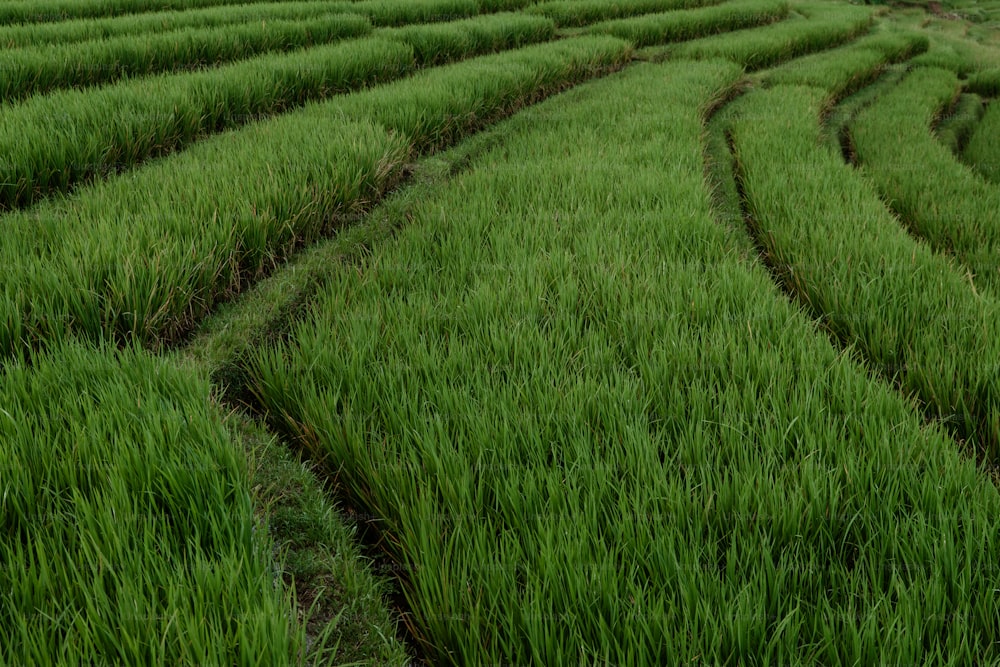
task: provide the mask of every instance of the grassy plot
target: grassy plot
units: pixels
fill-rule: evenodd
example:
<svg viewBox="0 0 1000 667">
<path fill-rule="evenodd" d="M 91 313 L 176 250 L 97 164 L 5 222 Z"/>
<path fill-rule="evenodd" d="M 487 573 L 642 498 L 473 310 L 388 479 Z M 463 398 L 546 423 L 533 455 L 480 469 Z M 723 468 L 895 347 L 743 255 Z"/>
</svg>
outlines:
<svg viewBox="0 0 1000 667">
<path fill-rule="evenodd" d="M 919 68 L 910 74 L 893 90 L 880 97 L 851 123 L 849 129 L 857 160 L 864 172 L 876 185 L 889 205 L 913 231 L 939 251 L 952 254 L 973 273 L 976 285 L 996 291 L 1000 284 L 1000 187 L 985 181 L 957 159 L 949 149 L 934 138 L 930 128 L 937 114 L 948 108 L 958 94 L 959 82 L 954 73 L 941 69 Z"/>
<path fill-rule="evenodd" d="M 902 61 L 926 50 L 928 43 L 926 36 L 913 32 L 880 32 L 857 40 L 845 46 L 795 59 L 759 74 L 758 79 L 769 85 L 805 85 L 821 87 L 827 90 L 833 98 L 839 98 L 870 83 L 893 64 Z"/>
<path fill-rule="evenodd" d="M 966 89 L 970 92 L 979 94 L 988 97 L 995 97 L 1000 96 L 1000 68 L 994 68 L 970 74 L 966 83 Z"/>
<path fill-rule="evenodd" d="M 808 18 L 784 21 L 770 26 L 703 38 L 668 47 L 660 52 L 652 52 L 655 58 L 664 55 L 675 58 L 725 58 L 738 63 L 749 69 L 759 69 L 799 56 L 833 47 L 853 39 L 868 29 L 872 22 L 872 12 L 869 8 L 846 5 L 829 5 L 823 10 Z"/>
<path fill-rule="evenodd" d="M 121 83 L 97 90 L 59 91 L 7 107 L 0 117 L 0 150 L 10 158 L 0 164 L 0 207 L 24 206 L 52 192 L 63 191 L 92 178 L 128 168 L 148 158 L 182 147 L 207 133 L 241 125 L 261 116 L 277 113 L 315 99 L 397 77 L 413 68 L 412 49 L 398 42 L 372 37 L 290 54 L 273 54 L 203 72 L 167 75 Z"/>
<path fill-rule="evenodd" d="M 995 184 L 1000 184 L 1000 105 L 995 100 L 987 108 L 979 123 L 971 134 L 964 149 L 963 155 L 964 161 L 983 177 Z"/>
<path fill-rule="evenodd" d="M 209 386 L 141 352 L 94 351 L 75 345 L 60 345 L 52 355 L 32 358 L 30 367 L 7 364 L 0 371 L 0 455 L 3 491 L 0 518 L 0 662 L 7 664 L 206 664 L 291 665 L 305 648 L 303 632 L 291 619 L 289 602 L 275 585 L 272 546 L 255 521 L 246 464 L 209 402 Z"/>
<path fill-rule="evenodd" d="M 628 58 L 628 43 L 609 37 L 590 37 L 559 41 L 428 71 L 392 85 L 313 106 L 302 111 L 197 143 L 192 149 L 65 198 L 6 216 L 0 248 L 0 313 L 0 355 L 18 353 L 24 345 L 42 345 L 74 333 L 87 337 L 136 338 L 148 344 L 174 341 L 218 301 L 274 267 L 292 247 L 310 241 L 363 210 L 397 179 L 411 154 L 451 141 L 544 94 L 615 67 Z"/>
<path fill-rule="evenodd" d="M 938 140 L 953 153 L 959 156 L 963 155 L 964 149 L 977 127 L 984 114 L 984 100 L 979 96 L 972 93 L 966 93 L 960 95 L 949 111 L 936 117 L 936 124 L 933 130 Z"/>
<path fill-rule="evenodd" d="M 561 27 L 577 27 L 600 21 L 617 19 L 636 15 L 718 4 L 725 0 L 622 0 L 611 2 L 604 0 L 547 0 L 532 5 L 525 11 L 543 15 L 552 19 Z"/>
<path fill-rule="evenodd" d="M 33 23 L 62 21 L 67 19 L 104 17 L 146 12 L 174 10 L 187 10 L 231 4 L 236 4 L 235 0 L 10 0 L 0 5 L 0 23 Z M 253 0 L 242 0 L 242 4 L 253 4 Z"/>
<path fill-rule="evenodd" d="M 334 512 L 318 478 L 323 472 L 297 463 L 287 447 L 237 413 L 226 418 L 251 446 L 253 486 L 262 490 L 260 502 L 268 507 L 268 527 L 276 542 L 289 545 L 282 574 L 287 581 L 294 581 L 300 604 L 318 589 L 316 615 L 334 619 L 330 638 L 338 640 L 336 655 L 340 663 L 353 661 L 381 665 L 404 665 L 392 628 L 397 619 L 389 617 L 382 601 L 388 587 L 385 575 L 395 569 L 389 561 L 369 566 L 359 553 L 354 528 L 372 519 L 345 506 Z M 199 325 L 196 338 L 170 354 L 187 368 L 212 377 L 214 393 L 231 404 L 238 404 L 244 388 L 239 363 L 255 347 L 277 339 L 289 330 L 328 278 L 330 266 L 355 262 L 409 223 L 416 208 L 485 149 L 502 141 L 502 123 L 469 137 L 453 147 L 416 161 L 406 185 L 393 191 L 358 223 L 296 254 L 290 261 L 235 300 L 219 307 Z"/>
<path fill-rule="evenodd" d="M 27 205 L 53 191 L 65 191 L 96 176 L 128 168 L 148 158 L 182 147 L 204 135 L 245 124 L 259 117 L 275 114 L 313 100 L 400 76 L 414 67 L 413 48 L 405 41 L 410 37 L 421 46 L 423 59 L 440 61 L 432 49 L 436 46 L 457 58 L 549 37 L 552 26 L 540 26 L 540 19 L 484 16 L 384 38 L 374 37 L 318 47 L 291 54 L 272 54 L 202 72 L 168 75 L 122 83 L 97 90 L 60 91 L 10 107 L 0 117 L 0 150 L 15 158 L 0 164 L 0 205 L 10 208 Z M 428 31 L 438 39 L 427 38 Z"/>
<path fill-rule="evenodd" d="M 190 28 L 147 35 L 140 39 L 130 36 L 62 45 L 49 45 L 0 51 L 0 99 L 8 101 L 60 88 L 79 87 L 111 82 L 125 77 L 199 68 L 250 57 L 264 52 L 291 50 L 363 35 L 371 31 L 371 25 L 362 16 L 339 14 L 298 21 L 281 20 L 206 28 Z"/>
<path fill-rule="evenodd" d="M 379 36 L 398 40 L 412 47 L 417 64 L 427 67 L 458 59 L 470 53 L 486 53 L 508 49 L 551 39 L 555 33 L 555 26 L 551 20 L 541 17 L 512 13 L 499 13 L 493 15 L 449 23 L 409 26 L 379 31 Z"/>
<path fill-rule="evenodd" d="M 377 248 L 360 266 L 337 268 L 310 315 L 280 347 L 261 351 L 247 366 L 262 405 L 300 446 L 328 464 L 345 492 L 381 521 L 386 547 L 405 574 L 412 626 L 438 664 L 669 664 L 686 661 L 739 664 L 915 662 L 929 656 L 957 662 L 989 654 L 997 601 L 988 591 L 996 558 L 997 492 L 936 428 L 926 428 L 905 402 L 835 351 L 777 291 L 765 271 L 739 255 L 746 245 L 712 220 L 700 157 L 701 113 L 738 80 L 740 70 L 729 63 L 642 65 L 519 115 L 505 130 L 506 140 L 423 204 L 393 244 Z"/>
<path fill-rule="evenodd" d="M 61 44 L 185 29 L 215 27 L 260 21 L 305 20 L 347 11 L 350 3 L 339 0 L 312 0 L 308 1 L 264 2 L 257 4 L 239 4 L 182 11 L 153 12 L 104 18 L 80 19 L 47 23 L 32 23 L 0 26 L 0 45 L 7 48 Z"/>
<path fill-rule="evenodd" d="M 676 11 L 598 23 L 588 29 L 588 33 L 609 34 L 629 40 L 638 47 L 642 47 L 674 41 L 692 39 L 697 37 L 770 23 L 781 19 L 788 15 L 789 7 L 787 0 L 734 0 L 723 4 L 683 11 Z"/>
<path fill-rule="evenodd" d="M 483 11 L 496 11 L 500 9 L 515 9 L 518 3 L 513 1 L 465 0 L 361 0 L 348 3 L 349 11 L 355 11 L 370 18 L 373 23 L 380 26 L 396 26 L 420 23 L 450 21 L 473 16 Z"/>
<path fill-rule="evenodd" d="M 942 35 L 932 35 L 928 51 L 913 59 L 913 65 L 948 69 L 962 76 L 969 75 L 979 70 L 983 70 L 1000 67 L 1000 49 L 980 44 L 967 39 Z"/>
<path fill-rule="evenodd" d="M 818 145 L 818 117 L 828 97 L 824 91 L 806 88 L 779 87 L 746 97 L 734 112 L 732 135 L 747 206 L 755 235 L 784 285 L 818 316 L 833 334 L 855 349 L 883 376 L 895 379 L 905 391 L 921 399 L 931 417 L 944 421 L 978 453 L 993 461 L 1000 453 L 1000 338 L 996 329 L 1000 309 L 994 300 L 974 295 L 965 276 L 948 260 L 908 235 L 883 205 L 874 188 L 827 147 Z"/>
<path fill-rule="evenodd" d="M 825 107 L 820 130 L 820 141 L 835 151 L 840 152 L 846 162 L 853 164 L 855 157 L 848 130 L 848 126 L 861 110 L 873 103 L 878 97 L 900 83 L 910 68 L 904 63 L 894 67 L 887 67 L 869 84 L 843 98 L 834 95 L 828 98 L 828 102 L 837 102 L 831 107 Z M 848 70 L 843 72 L 848 76 L 844 81 L 864 79 L 868 76 L 864 73 Z M 836 87 L 836 83 L 828 81 L 823 87 L 832 90 Z"/>
</svg>

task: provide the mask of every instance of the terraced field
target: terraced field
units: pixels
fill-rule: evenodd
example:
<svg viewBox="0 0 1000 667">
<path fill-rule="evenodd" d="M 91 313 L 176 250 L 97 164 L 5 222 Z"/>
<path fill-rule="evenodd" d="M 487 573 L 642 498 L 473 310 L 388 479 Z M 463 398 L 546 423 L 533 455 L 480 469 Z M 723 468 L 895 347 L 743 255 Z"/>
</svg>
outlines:
<svg viewBox="0 0 1000 667">
<path fill-rule="evenodd" d="M 991 5 L 865 6 L 834 0 L 259 0 L 9 0 L 0 9 L 0 664 L 360 665 L 1000 664 L 1000 101 L 1000 21 Z"/>
</svg>

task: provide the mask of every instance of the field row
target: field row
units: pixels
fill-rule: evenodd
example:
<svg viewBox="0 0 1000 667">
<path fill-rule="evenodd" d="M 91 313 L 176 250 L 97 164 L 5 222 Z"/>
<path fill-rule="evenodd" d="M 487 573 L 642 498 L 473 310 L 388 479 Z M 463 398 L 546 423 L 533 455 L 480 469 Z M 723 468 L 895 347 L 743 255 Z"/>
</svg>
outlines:
<svg viewBox="0 0 1000 667">
<path fill-rule="evenodd" d="M 182 12 L 210 8 L 223 13 L 230 11 L 243 12 L 254 11 L 254 5 L 260 5 L 266 13 L 271 6 L 278 4 L 272 0 L 11 0 L 0 7 L 0 24 L 27 24 L 57 22 L 69 19 L 86 19 L 105 20 L 109 18 L 134 14 L 140 15 L 152 12 L 167 12 L 167 21 L 185 21 L 176 17 Z M 481 12 L 516 10 L 532 4 L 532 0 L 408 0 L 404 3 L 397 0 L 361 0 L 355 1 L 327 2 L 334 11 L 345 10 L 369 16 L 380 25 L 398 25 L 408 23 L 469 17 Z M 231 9 L 228 6 L 246 5 L 241 9 Z"/>
</svg>

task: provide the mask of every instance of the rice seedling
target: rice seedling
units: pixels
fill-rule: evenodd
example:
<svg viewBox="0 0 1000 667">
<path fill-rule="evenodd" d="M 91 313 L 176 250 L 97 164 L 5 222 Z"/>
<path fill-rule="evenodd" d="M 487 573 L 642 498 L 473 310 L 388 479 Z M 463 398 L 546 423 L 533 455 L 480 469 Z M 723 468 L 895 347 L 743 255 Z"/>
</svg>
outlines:
<svg viewBox="0 0 1000 667">
<path fill-rule="evenodd" d="M 853 164 L 855 157 L 847 127 L 860 111 L 868 106 L 877 98 L 898 84 L 910 68 L 904 63 L 897 66 L 885 68 L 873 82 L 842 98 L 834 105 L 825 109 L 821 124 L 820 137 L 821 141 L 833 150 L 840 153 L 846 162 Z M 853 78 L 854 74 L 849 74 L 849 78 Z"/>
<path fill-rule="evenodd" d="M 266 0 L 241 0 L 238 6 L 234 0 L 10 0 L 0 6 L 0 24 L 23 25 L 85 19 L 104 19 L 134 15 L 140 22 L 153 18 L 142 14 L 174 12 L 178 14 L 204 9 L 217 9 L 221 12 L 253 12 L 258 4 L 268 19 L 271 10 L 286 14 L 276 6 L 284 4 L 289 12 L 313 3 Z M 521 9 L 531 4 L 531 0 L 387 0 L 343 0 L 335 3 L 328 3 L 334 11 L 356 12 L 368 17 L 377 25 L 399 25 L 422 22 L 447 21 L 470 17 L 476 14 Z M 187 25 L 205 25 L 200 22 Z"/>
<path fill-rule="evenodd" d="M 133 36 L 96 40 L 70 44 L 0 50 L 0 100 L 9 101 L 60 88 L 81 87 L 112 82 L 122 78 L 165 72 L 196 69 L 242 59 L 267 52 L 292 50 L 331 42 L 348 37 L 359 37 L 371 31 L 371 25 L 361 16 L 340 14 L 299 21 L 281 20 L 206 28 L 189 28 L 146 35 L 140 40 Z"/>
<path fill-rule="evenodd" d="M 996 300 L 973 293 L 965 276 L 952 261 L 910 237 L 882 203 L 873 185 L 842 162 L 834 150 L 818 143 L 819 117 L 828 93 L 814 88 L 777 87 L 747 96 L 733 112 L 732 140 L 745 200 L 755 236 L 782 284 L 846 345 L 861 355 L 870 367 L 899 384 L 902 391 L 920 399 L 928 416 L 945 424 L 984 460 L 995 461 L 1000 451 L 1000 337 L 994 327 L 1000 314 Z"/>
<path fill-rule="evenodd" d="M 966 90 L 972 93 L 976 93 L 986 97 L 995 97 L 1000 96 L 1000 68 L 994 68 L 977 72 L 970 74 L 966 82 Z"/>
<path fill-rule="evenodd" d="M 196 9 L 223 5 L 234 4 L 234 0 L 10 0 L 0 5 L 0 23 L 5 24 L 54 22 L 77 18 L 98 18 L 146 12 Z M 242 0 L 242 4 L 254 4 L 254 0 Z M 261 2 L 269 2 L 274 0 L 261 0 Z"/>
<path fill-rule="evenodd" d="M 218 302 L 268 271 L 289 252 L 359 214 L 398 178 L 410 155 L 441 146 L 545 94 L 620 65 L 629 55 L 628 43 L 607 36 L 564 40 L 430 70 L 388 86 L 330 101 L 195 144 L 188 150 L 79 192 L 5 217 L 0 260 L 6 268 L 0 278 L 0 355 L 18 354 L 25 345 L 43 345 L 75 333 L 85 338 L 136 339 L 150 345 L 174 342 Z"/>
<path fill-rule="evenodd" d="M 781 19 L 788 15 L 789 7 L 787 0 L 735 0 L 723 4 L 681 11 L 673 11 L 634 18 L 620 19 L 598 23 L 588 28 L 587 32 L 595 34 L 608 34 L 629 40 L 638 47 L 696 38 L 712 34 L 767 24 Z"/>
<path fill-rule="evenodd" d="M 855 40 L 847 45 L 795 59 L 760 73 L 756 78 L 768 85 L 807 85 L 826 89 L 833 99 L 838 99 L 870 83 L 893 65 L 909 58 L 926 50 L 928 45 L 927 37 L 916 32 L 881 32 Z"/>
<path fill-rule="evenodd" d="M 965 148 L 983 116 L 985 111 L 983 98 L 975 94 L 968 93 L 960 95 L 949 110 L 937 117 L 933 130 L 936 138 L 956 156 L 961 156 Z"/>
<path fill-rule="evenodd" d="M 725 0 L 624 0 L 613 2 L 602 0 L 547 0 L 527 7 L 526 12 L 540 14 L 554 20 L 559 27 L 577 27 L 600 21 L 615 19 L 645 14 L 717 4 Z"/>
<path fill-rule="evenodd" d="M 815 16 L 809 18 L 784 21 L 761 28 L 750 29 L 698 39 L 666 47 L 661 53 L 673 58 L 725 58 L 738 63 L 751 70 L 764 68 L 789 59 L 836 46 L 855 38 L 870 28 L 872 21 L 872 14 L 869 8 L 847 5 L 829 5 L 824 11 L 815 11 Z"/>
<path fill-rule="evenodd" d="M 409 226 L 351 266 L 337 266 L 307 318 L 280 344 L 253 354 L 246 368 L 260 404 L 293 442 L 337 473 L 338 486 L 386 532 L 382 544 L 403 575 L 411 628 L 436 664 L 660 664 L 691 661 L 710 663 L 914 663 L 933 652 L 950 664 L 995 658 L 991 629 L 998 603 L 993 596 L 975 594 L 992 586 L 997 549 L 998 491 L 937 427 L 925 427 L 913 406 L 840 353 L 777 290 L 764 269 L 739 251 L 747 245 L 712 219 L 699 150 L 705 111 L 740 78 L 739 67 L 715 61 L 636 66 L 520 114 L 501 129 L 505 139 L 418 207 Z M 963 609 L 960 623 L 944 615 L 948 609 Z"/>
<path fill-rule="evenodd" d="M 965 163 L 971 166 L 979 175 L 995 184 L 1000 185 L 1000 106 L 994 101 L 987 106 L 984 114 L 979 122 L 970 133 L 962 154 Z M 970 95 L 974 100 L 978 96 Z"/>
<path fill-rule="evenodd" d="M 377 26 L 396 26 L 421 23 L 451 21 L 473 16 L 480 12 L 480 3 L 475 0 L 408 0 L 404 2 L 397 0 L 360 0 L 349 3 L 349 8 L 369 18 Z"/>
<path fill-rule="evenodd" d="M 932 34 L 930 38 L 930 47 L 926 53 L 914 58 L 913 65 L 948 69 L 963 77 L 971 74 L 977 71 L 1000 67 L 1000 49 L 978 44 L 974 41 L 937 34 Z"/>
<path fill-rule="evenodd" d="M 933 136 L 931 128 L 939 114 L 949 108 L 958 95 L 960 83 L 953 71 L 920 67 L 912 72 L 895 88 L 877 99 L 850 124 L 849 130 L 857 161 L 863 171 L 876 185 L 889 205 L 912 230 L 938 251 L 952 255 L 971 272 L 977 287 L 997 291 L 1000 281 L 1000 188 L 984 180 L 959 161 L 953 153 Z"/>
<path fill-rule="evenodd" d="M 0 26 L 0 46 L 10 48 L 61 44 L 185 29 L 217 27 L 244 23 L 289 20 L 305 20 L 349 11 L 350 3 L 339 0 L 308 0 L 299 1 L 228 5 L 189 10 L 154 12 L 104 18 L 79 19 L 45 23 L 32 23 Z"/>
<path fill-rule="evenodd" d="M 500 13 L 492 15 L 447 23 L 409 26 L 379 31 L 379 36 L 399 40 L 411 47 L 418 65 L 429 66 L 459 59 L 471 53 L 481 54 L 514 48 L 551 39 L 555 33 L 555 27 L 551 20 L 542 17 L 511 13 Z"/>
<path fill-rule="evenodd" d="M 3 487 L 0 537 L 0 662 L 7 664 L 203 664 L 294 665 L 305 648 L 304 635 L 291 616 L 290 600 L 275 584 L 273 546 L 254 518 L 246 463 L 209 401 L 210 385 L 140 351 L 93 350 L 73 343 L 57 345 L 50 355 L 34 356 L 29 365 L 5 364 L 0 369 L 0 463 Z"/>
</svg>

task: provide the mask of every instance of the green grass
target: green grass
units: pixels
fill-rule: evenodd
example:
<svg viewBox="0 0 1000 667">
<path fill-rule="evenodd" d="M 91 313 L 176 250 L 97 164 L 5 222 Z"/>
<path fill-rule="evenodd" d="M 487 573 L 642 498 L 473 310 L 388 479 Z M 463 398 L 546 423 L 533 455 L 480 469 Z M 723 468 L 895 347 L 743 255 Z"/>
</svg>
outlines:
<svg viewBox="0 0 1000 667">
<path fill-rule="evenodd" d="M 301 1 L 263 2 L 259 4 L 238 4 L 190 10 L 153 12 L 105 18 L 78 19 L 46 23 L 32 23 L 0 26 L 0 45 L 8 48 L 53 45 L 101 39 L 107 39 L 191 28 L 219 27 L 260 21 L 305 20 L 348 11 L 349 3 L 343 1 L 313 0 Z"/>
<path fill-rule="evenodd" d="M 586 37 L 540 45 L 431 70 L 388 86 L 330 101 L 194 145 L 189 150 L 67 197 L 7 216 L 0 251 L 5 270 L 0 277 L 0 355 L 17 354 L 24 346 L 42 345 L 74 333 L 89 338 L 136 339 L 150 345 L 174 342 L 217 303 L 269 271 L 290 251 L 353 219 L 398 179 L 409 157 L 447 144 L 548 93 L 621 64 L 628 56 L 628 44 L 610 37 Z"/>
<path fill-rule="evenodd" d="M 1000 68 L 994 68 L 974 73 L 969 76 L 966 83 L 966 88 L 969 92 L 979 94 L 986 97 L 995 97 L 1000 96 Z"/>
<path fill-rule="evenodd" d="M 724 0 L 618 0 L 611 2 L 604 0 L 548 0 L 529 6 L 526 11 L 543 15 L 552 19 L 561 27 L 577 27 L 600 21 L 616 19 L 637 15 L 706 6 L 719 3 Z"/>
<path fill-rule="evenodd" d="M 674 41 L 686 40 L 722 32 L 762 25 L 779 20 L 788 15 L 789 7 L 787 0 L 735 0 L 723 4 L 681 11 L 673 11 L 632 18 L 615 20 L 598 23 L 588 28 L 587 32 L 594 34 L 608 34 L 629 40 L 639 48 Z"/>
<path fill-rule="evenodd" d="M 429 22 L 451 21 L 474 16 L 481 12 L 516 9 L 517 1 L 500 2 L 484 0 L 407 0 L 403 2 L 398 0 L 362 0 L 348 3 L 348 9 L 359 13 L 369 18 L 377 26 L 397 26 Z"/>
<path fill-rule="evenodd" d="M 926 50 L 928 45 L 926 36 L 913 32 L 880 32 L 856 40 L 848 45 L 795 59 L 759 74 L 758 79 L 768 85 L 805 85 L 827 89 L 833 98 L 838 99 L 872 82 L 891 66 Z"/>
<path fill-rule="evenodd" d="M 419 45 L 421 60 L 436 62 L 514 46 L 551 36 L 551 25 L 543 19 L 502 15 L 488 16 L 319 47 L 287 54 L 271 54 L 201 72 L 166 75 L 115 84 L 98 90 L 59 91 L 10 106 L 0 118 L 0 150 L 14 158 L 0 164 L 0 207 L 24 207 L 53 192 L 62 192 L 98 177 L 127 169 L 145 160 L 183 147 L 210 133 L 241 126 L 256 119 L 292 109 L 304 103 L 401 76 L 416 67 L 411 42 Z M 447 51 L 442 56 L 434 52 L 435 47 Z"/>
<path fill-rule="evenodd" d="M 998 664 L 996 566 L 1000 551 L 1000 376 L 997 103 L 982 107 L 1000 91 L 1000 33 L 991 32 L 991 8 L 950 0 L 982 24 L 819 0 L 378 0 L 221 4 L 237 0 L 12 0 L 0 4 L 0 99 L 0 228 L 0 664 L 405 664 L 416 657 L 432 664 Z"/>
<path fill-rule="evenodd" d="M 954 73 L 941 69 L 919 68 L 910 74 L 893 90 L 880 97 L 851 123 L 849 130 L 858 163 L 877 187 L 889 205 L 913 231 L 940 252 L 952 255 L 972 273 L 976 286 L 1000 295 L 1000 218 L 1000 187 L 985 181 L 957 159 L 953 153 L 933 136 L 931 129 L 936 117 L 949 108 L 958 95 L 960 83 Z"/>
<path fill-rule="evenodd" d="M 673 58 L 724 58 L 738 63 L 750 70 L 772 66 L 780 62 L 806 54 L 831 48 L 853 39 L 868 29 L 872 21 L 872 14 L 869 8 L 828 4 L 822 11 L 817 10 L 813 17 L 784 21 L 761 28 L 744 30 L 690 41 L 666 48 L 664 54 Z"/>
<path fill-rule="evenodd" d="M 399 617 L 390 617 L 382 600 L 391 589 L 388 578 L 399 571 L 389 561 L 370 564 L 358 552 L 356 527 L 370 522 L 366 516 L 353 511 L 333 510 L 317 475 L 323 474 L 298 463 L 285 446 L 255 423 L 235 414 L 226 420 L 241 437 L 251 459 L 252 487 L 260 492 L 257 502 L 275 542 L 283 546 L 282 573 L 286 584 L 295 587 L 300 605 L 313 599 L 318 607 L 307 625 L 310 635 L 321 632 L 323 619 L 331 619 L 330 640 L 335 640 L 338 663 L 357 661 L 362 664 L 399 665 L 406 663 L 392 629 Z M 197 335 L 188 344 L 170 354 L 192 371 L 212 378 L 214 393 L 227 404 L 240 405 L 245 387 L 240 362 L 257 347 L 284 336 L 329 277 L 330 266 L 355 264 L 378 244 L 390 242 L 393 235 L 408 224 L 418 206 L 438 188 L 469 165 L 471 159 L 504 138 L 494 125 L 448 149 L 417 161 L 406 184 L 389 194 L 371 213 L 334 236 L 314 244 L 235 300 L 219 307 L 199 326 Z"/>
<path fill-rule="evenodd" d="M 81 42 L 65 45 L 49 45 L 0 51 L 0 99 L 8 102 L 60 88 L 81 87 L 112 82 L 123 78 L 208 67 L 273 51 L 288 51 L 363 35 L 371 31 L 371 25 L 361 16 L 340 14 L 323 16 L 300 21 L 281 20 L 206 28 L 188 28 L 151 34 L 138 39 L 134 35 Z"/>
<path fill-rule="evenodd" d="M 53 22 L 77 18 L 96 18 L 157 11 L 197 9 L 237 3 L 232 0 L 9 0 L 0 6 L 0 23 L 4 24 Z M 252 1 L 243 0 L 243 4 L 253 4 Z"/>
<path fill-rule="evenodd" d="M 967 39 L 946 35 L 931 34 L 930 47 L 927 52 L 915 58 L 912 64 L 919 66 L 948 69 L 961 76 L 969 76 L 980 70 L 986 70 L 1000 66 L 1000 48 L 983 45 Z"/>
<path fill-rule="evenodd" d="M 1000 361 L 1000 338 L 995 329 L 999 305 L 991 298 L 975 295 L 968 280 L 951 261 L 911 237 L 883 205 L 874 187 L 842 161 L 835 151 L 818 144 L 819 115 L 828 95 L 820 89 L 780 87 L 754 95 L 736 110 L 732 133 L 742 185 L 755 236 L 782 284 L 818 317 L 833 335 L 857 351 L 872 369 L 897 382 L 903 392 L 919 398 L 929 416 L 948 425 L 971 453 L 995 462 L 1000 441 L 1000 383 L 996 382 Z"/>
<path fill-rule="evenodd" d="M 853 164 L 854 154 L 847 128 L 860 111 L 872 104 L 877 98 L 899 84 L 908 72 L 909 66 L 903 63 L 886 68 L 868 85 L 842 98 L 835 96 L 829 101 L 836 102 L 832 107 L 825 107 L 820 130 L 820 140 L 833 150 L 840 153 L 846 161 Z M 850 79 L 859 80 L 866 77 L 847 72 Z"/>
<path fill-rule="evenodd" d="M 272 665 L 292 664 L 304 648 L 304 635 L 290 617 L 287 595 L 275 586 L 272 544 L 254 518 L 247 463 L 209 402 L 209 385 L 141 352 L 93 350 L 69 343 L 24 365 L 4 365 L 0 371 L 0 456 L 3 474 L 0 528 L 0 662 L 7 664 L 217 664 Z"/>
<path fill-rule="evenodd" d="M 378 35 L 400 41 L 413 49 L 417 65 L 431 66 L 459 59 L 471 53 L 481 54 L 515 48 L 537 42 L 546 41 L 554 37 L 555 27 L 552 21 L 546 18 L 513 13 L 500 13 L 492 15 L 448 23 L 409 26 L 379 31 Z"/>
<path fill-rule="evenodd" d="M 775 288 L 766 272 L 746 255 L 747 243 L 712 220 L 701 161 L 702 114 L 738 80 L 738 66 L 683 62 L 663 66 L 641 65 L 520 114 L 502 130 L 506 139 L 424 203 L 393 243 L 374 248 L 360 265 L 336 267 L 310 314 L 284 344 L 255 354 L 247 368 L 262 405 L 297 444 L 336 474 L 343 492 L 381 520 L 385 548 L 403 571 L 413 629 L 437 664 L 750 663 L 896 664 L 932 656 L 954 664 L 989 656 L 996 603 L 988 594 L 995 560 L 997 491 L 936 427 L 926 427 L 910 405 L 833 348 Z"/>
<path fill-rule="evenodd" d="M 960 95 L 948 111 L 938 116 L 933 130 L 937 139 L 955 155 L 961 156 L 984 114 L 984 100 L 979 96 L 972 93 L 966 93 Z"/>
<path fill-rule="evenodd" d="M 312 467 L 301 462 L 271 434 L 259 425 L 239 414 L 226 416 L 226 423 L 233 440 L 243 445 L 243 452 L 249 460 L 249 486 L 253 491 L 254 510 L 260 527 L 274 543 L 275 567 L 285 587 L 294 597 L 297 626 L 304 628 L 306 641 L 305 664 L 368 665 L 403 666 L 409 664 L 407 649 L 398 636 L 398 619 L 390 613 L 385 601 L 393 590 L 386 565 L 377 565 L 360 553 L 357 529 L 364 517 L 350 520 L 332 506 L 326 491 Z"/>
<path fill-rule="evenodd" d="M 962 153 L 964 161 L 968 164 L 981 176 L 996 185 L 1000 185 L 1000 105 L 995 101 L 988 105 L 985 113 L 970 135 Z"/>
</svg>

